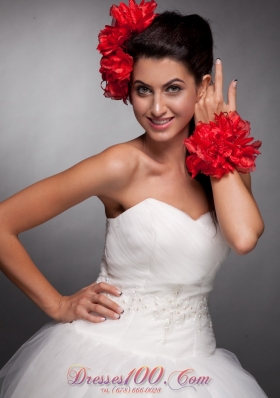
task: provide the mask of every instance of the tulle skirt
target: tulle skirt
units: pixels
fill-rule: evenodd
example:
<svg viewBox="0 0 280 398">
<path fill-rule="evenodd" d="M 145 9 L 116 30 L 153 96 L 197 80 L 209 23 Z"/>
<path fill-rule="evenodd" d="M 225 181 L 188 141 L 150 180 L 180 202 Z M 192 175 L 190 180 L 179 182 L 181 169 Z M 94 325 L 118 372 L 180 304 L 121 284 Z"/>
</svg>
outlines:
<svg viewBox="0 0 280 398">
<path fill-rule="evenodd" d="M 217 348 L 213 355 L 183 358 L 173 358 L 161 356 L 144 355 L 99 341 L 86 333 L 78 333 L 73 323 L 69 324 L 57 323 L 53 321 L 47 324 L 28 340 L 15 354 L 0 372 L 1 398 L 84 398 L 103 397 L 110 394 L 114 394 L 119 397 L 153 397 L 158 396 L 162 398 L 178 397 L 229 398 L 256 398 L 267 397 L 252 375 L 243 368 L 235 355 L 226 349 Z"/>
</svg>

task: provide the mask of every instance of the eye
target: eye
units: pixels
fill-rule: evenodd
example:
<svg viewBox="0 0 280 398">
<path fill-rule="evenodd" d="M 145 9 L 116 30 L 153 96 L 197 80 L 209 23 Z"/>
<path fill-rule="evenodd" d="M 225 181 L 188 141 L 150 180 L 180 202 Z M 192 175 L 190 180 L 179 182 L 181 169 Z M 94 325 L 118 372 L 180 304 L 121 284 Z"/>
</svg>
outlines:
<svg viewBox="0 0 280 398">
<path fill-rule="evenodd" d="M 167 90 L 168 92 L 175 93 L 180 91 L 181 89 L 182 88 L 176 85 L 172 85 L 168 87 Z"/>
<path fill-rule="evenodd" d="M 138 94 L 142 95 L 149 94 L 151 91 L 148 87 L 144 86 L 139 86 L 135 88 L 137 89 L 136 90 Z"/>
</svg>

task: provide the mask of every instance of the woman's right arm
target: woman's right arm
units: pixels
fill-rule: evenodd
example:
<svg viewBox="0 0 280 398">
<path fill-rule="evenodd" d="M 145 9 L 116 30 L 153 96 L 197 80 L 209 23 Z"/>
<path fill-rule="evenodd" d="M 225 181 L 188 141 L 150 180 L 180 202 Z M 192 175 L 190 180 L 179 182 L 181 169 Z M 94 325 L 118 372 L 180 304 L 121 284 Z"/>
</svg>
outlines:
<svg viewBox="0 0 280 398">
<path fill-rule="evenodd" d="M 117 289 L 111 285 L 104 282 L 90 285 L 71 296 L 62 296 L 47 280 L 35 265 L 18 238 L 19 234 L 43 223 L 92 196 L 106 196 L 110 198 L 117 197 L 131 178 L 137 165 L 137 159 L 131 155 L 131 147 L 124 144 L 111 147 L 99 154 L 87 159 L 68 169 L 51 177 L 47 178 L 32 185 L 0 203 L 0 267 L 4 274 L 16 285 L 47 314 L 53 319 L 63 322 L 70 322 L 76 319 L 85 319 L 92 322 L 100 322 L 104 316 L 114 318 L 114 313 L 119 313 L 117 304 L 105 296 L 98 293 L 105 291 L 118 296 Z M 102 316 L 94 316 L 89 312 L 97 312 Z"/>
</svg>

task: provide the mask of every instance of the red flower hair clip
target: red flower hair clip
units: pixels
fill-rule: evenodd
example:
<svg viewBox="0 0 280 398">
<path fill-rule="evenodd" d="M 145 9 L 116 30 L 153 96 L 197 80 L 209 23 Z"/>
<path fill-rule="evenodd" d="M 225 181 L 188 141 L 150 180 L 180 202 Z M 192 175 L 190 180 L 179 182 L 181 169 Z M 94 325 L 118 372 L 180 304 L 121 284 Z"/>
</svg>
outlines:
<svg viewBox="0 0 280 398">
<path fill-rule="evenodd" d="M 142 0 L 138 6 L 134 0 L 129 0 L 129 6 L 123 3 L 118 6 L 113 5 L 110 10 L 110 14 L 113 18 L 112 25 L 106 25 L 104 29 L 98 34 L 99 44 L 97 48 L 103 56 L 100 62 L 101 66 L 99 71 L 102 75 L 102 80 L 106 82 L 104 93 L 105 97 L 117 100 L 123 100 L 126 105 L 127 103 L 129 82 L 131 73 L 133 69 L 133 59 L 125 50 L 125 43 L 133 33 L 141 33 L 145 28 L 149 26 L 157 14 L 153 13 L 158 4 L 153 0 L 146 2 Z"/>
<path fill-rule="evenodd" d="M 256 156 L 261 153 L 258 149 L 263 143 L 259 140 L 249 144 L 255 138 L 249 137 L 250 131 L 250 123 L 241 119 L 238 113 L 234 112 L 215 114 L 215 121 L 207 123 L 198 122 L 194 132 L 190 137 L 183 141 L 190 154 L 186 159 L 186 165 L 193 178 L 200 172 L 220 179 L 223 175 L 235 169 L 240 172 L 245 173 L 255 171 L 256 168 L 255 161 Z"/>
</svg>

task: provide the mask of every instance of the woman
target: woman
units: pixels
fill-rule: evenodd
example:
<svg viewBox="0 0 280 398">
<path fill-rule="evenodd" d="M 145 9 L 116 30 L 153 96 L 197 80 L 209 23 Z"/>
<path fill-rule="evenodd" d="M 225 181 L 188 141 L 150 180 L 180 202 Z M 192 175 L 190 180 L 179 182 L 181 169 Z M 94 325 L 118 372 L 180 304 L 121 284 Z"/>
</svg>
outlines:
<svg viewBox="0 0 280 398">
<path fill-rule="evenodd" d="M 0 204 L 0 261 L 3 272 L 55 321 L 45 326 L 22 347 L 0 372 L 0 377 L 7 376 L 2 383 L 1 397 L 93 397 L 115 392 L 121 396 L 137 393 L 147 397 L 159 392 L 161 396 L 234 397 L 267 397 L 254 378 L 242 368 L 234 354 L 216 347 L 207 301 L 217 271 L 231 249 L 245 255 L 255 247 L 265 227 L 251 191 L 249 170 L 254 170 L 254 160 L 260 141 L 247 147 L 240 145 L 237 127 L 233 149 L 236 156 L 222 155 L 217 159 L 208 144 L 204 149 L 199 138 L 199 126 L 212 137 L 215 129 L 230 125 L 246 127 L 236 113 L 236 81 L 231 82 L 228 92 L 228 103 L 224 103 L 222 91 L 222 62 L 218 59 L 215 64 L 215 84 L 211 84 L 211 70 L 213 62 L 211 31 L 207 22 L 199 16 L 182 16 L 176 13 L 154 14 L 155 1 L 138 5 L 131 0 L 129 5 L 112 6 L 111 14 L 115 19 L 114 25 L 100 32 L 101 69 L 106 96 L 115 99 L 130 100 L 137 120 L 146 132 L 129 142 L 113 146 L 59 174 L 34 184 Z M 107 219 L 106 242 L 98 280 L 71 296 L 62 296 L 40 273 L 17 238 L 19 233 L 41 224 L 91 196 L 97 196 L 103 202 Z M 240 164 L 240 152 L 245 152 L 248 165 Z M 197 156 L 199 151 L 207 160 Z"/>
</svg>

